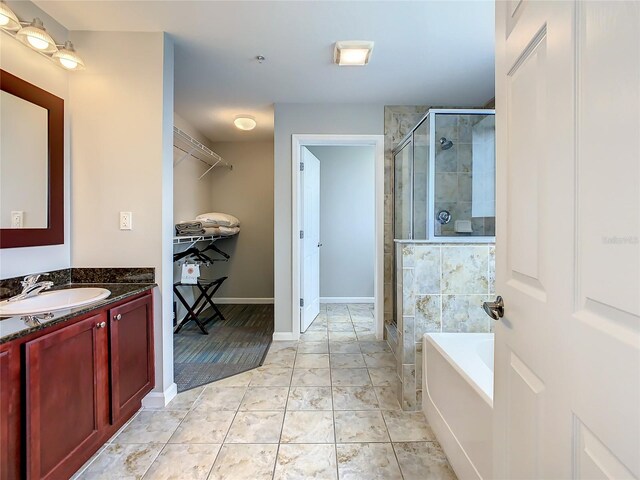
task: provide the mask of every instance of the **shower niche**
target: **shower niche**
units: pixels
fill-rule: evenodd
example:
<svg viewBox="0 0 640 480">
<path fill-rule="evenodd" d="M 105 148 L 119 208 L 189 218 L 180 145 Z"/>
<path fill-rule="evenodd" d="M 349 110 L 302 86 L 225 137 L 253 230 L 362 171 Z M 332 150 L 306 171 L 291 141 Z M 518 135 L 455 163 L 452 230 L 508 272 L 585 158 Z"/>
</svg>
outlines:
<svg viewBox="0 0 640 480">
<path fill-rule="evenodd" d="M 483 109 L 431 109 L 393 151 L 394 167 L 394 240 L 415 240 L 419 241 L 481 243 L 493 242 L 495 237 L 495 111 Z"/>
</svg>

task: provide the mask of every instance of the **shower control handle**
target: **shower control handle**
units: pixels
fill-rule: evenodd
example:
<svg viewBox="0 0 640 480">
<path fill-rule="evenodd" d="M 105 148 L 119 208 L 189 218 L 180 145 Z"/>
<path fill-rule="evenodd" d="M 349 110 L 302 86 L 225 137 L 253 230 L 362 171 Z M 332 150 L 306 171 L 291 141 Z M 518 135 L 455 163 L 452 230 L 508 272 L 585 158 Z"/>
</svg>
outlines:
<svg viewBox="0 0 640 480">
<path fill-rule="evenodd" d="M 495 302 L 484 302 L 483 307 L 484 311 L 494 320 L 498 320 L 504 316 L 504 302 L 502 296 L 497 296 Z"/>
</svg>

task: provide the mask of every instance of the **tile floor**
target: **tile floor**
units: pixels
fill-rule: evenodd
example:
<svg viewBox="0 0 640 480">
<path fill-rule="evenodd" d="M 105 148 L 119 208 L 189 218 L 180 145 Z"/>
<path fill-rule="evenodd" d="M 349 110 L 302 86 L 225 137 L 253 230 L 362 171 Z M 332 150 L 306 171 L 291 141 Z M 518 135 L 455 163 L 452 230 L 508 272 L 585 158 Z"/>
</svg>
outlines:
<svg viewBox="0 0 640 480">
<path fill-rule="evenodd" d="M 75 479 L 208 479 L 212 480 L 311 479 L 371 480 L 378 479 L 456 479 L 422 412 L 402 412 L 396 397 L 397 379 L 394 357 L 386 343 L 376 341 L 371 306 L 362 304 L 322 305 L 320 315 L 298 342 L 273 342 L 263 367 L 179 394 L 167 407 L 161 410 L 143 409 L 86 464 Z"/>
</svg>

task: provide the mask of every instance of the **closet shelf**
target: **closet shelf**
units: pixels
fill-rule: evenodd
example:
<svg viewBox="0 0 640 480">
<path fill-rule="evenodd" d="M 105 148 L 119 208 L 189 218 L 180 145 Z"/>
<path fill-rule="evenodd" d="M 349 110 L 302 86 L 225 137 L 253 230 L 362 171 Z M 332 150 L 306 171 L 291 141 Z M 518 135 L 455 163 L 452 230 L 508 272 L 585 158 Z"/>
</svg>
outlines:
<svg viewBox="0 0 640 480">
<path fill-rule="evenodd" d="M 173 146 L 184 153 L 178 160 L 174 162 L 174 168 L 189 156 L 195 158 L 210 167 L 198 178 L 201 179 L 215 167 L 222 167 L 232 170 L 233 166 L 227 162 L 220 156 L 204 145 L 174 125 L 174 129 Z"/>
<path fill-rule="evenodd" d="M 213 235 L 198 235 L 194 236 L 177 236 L 173 237 L 173 244 L 175 245 L 189 243 L 191 244 L 202 241 L 211 241 L 219 239 L 224 237 Z"/>
</svg>

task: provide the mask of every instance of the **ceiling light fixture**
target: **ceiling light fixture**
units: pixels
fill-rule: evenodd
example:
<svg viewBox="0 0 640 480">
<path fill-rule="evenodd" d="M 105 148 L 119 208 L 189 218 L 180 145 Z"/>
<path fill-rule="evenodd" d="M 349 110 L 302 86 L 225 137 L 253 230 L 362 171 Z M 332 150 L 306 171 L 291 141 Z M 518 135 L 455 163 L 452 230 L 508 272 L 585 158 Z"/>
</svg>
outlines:
<svg viewBox="0 0 640 480">
<path fill-rule="evenodd" d="M 65 68 L 71 70 L 80 70 L 84 69 L 84 63 L 82 59 L 76 53 L 73 45 L 71 41 L 66 41 L 64 45 L 58 51 L 53 54 L 52 59 L 59 64 Z"/>
<path fill-rule="evenodd" d="M 0 28 L 10 31 L 18 31 L 21 27 L 20 23 L 17 17 L 14 13 L 4 2 L 0 2 Z"/>
<path fill-rule="evenodd" d="M 57 51 L 56 43 L 46 31 L 42 22 L 39 18 L 35 18 L 29 25 L 22 28 L 17 32 L 16 37 L 25 44 L 39 51 L 51 54 Z"/>
<path fill-rule="evenodd" d="M 339 41 L 335 43 L 334 50 L 334 62 L 340 66 L 362 66 L 368 64 L 374 45 L 374 41 Z"/>
<path fill-rule="evenodd" d="M 239 115 L 234 119 L 234 124 L 237 128 L 241 130 L 248 131 L 253 130 L 257 124 L 255 118 L 251 116 L 247 115 Z"/>
</svg>

